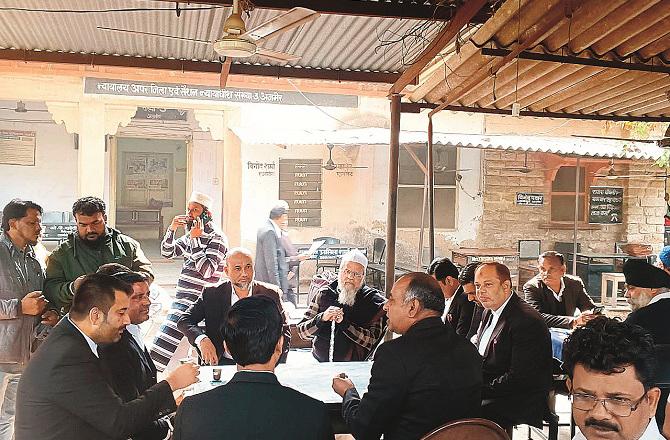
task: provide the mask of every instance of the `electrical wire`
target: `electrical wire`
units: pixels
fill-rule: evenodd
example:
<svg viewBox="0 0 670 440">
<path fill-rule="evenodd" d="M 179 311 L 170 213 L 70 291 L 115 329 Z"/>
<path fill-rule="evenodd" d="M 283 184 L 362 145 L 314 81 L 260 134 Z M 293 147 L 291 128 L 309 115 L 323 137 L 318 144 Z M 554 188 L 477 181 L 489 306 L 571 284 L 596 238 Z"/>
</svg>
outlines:
<svg viewBox="0 0 670 440">
<path fill-rule="evenodd" d="M 158 11 L 175 12 L 176 9 L 171 7 L 158 7 L 150 8 L 146 7 L 124 8 L 99 9 L 95 10 L 83 9 L 40 9 L 32 8 L 10 7 L 0 7 L 0 12 L 25 12 L 48 13 L 61 13 L 84 14 L 110 13 L 125 12 L 143 12 Z M 179 11 L 188 11 L 211 10 L 221 9 L 226 8 L 223 6 L 204 6 L 200 7 L 179 7 Z"/>
</svg>

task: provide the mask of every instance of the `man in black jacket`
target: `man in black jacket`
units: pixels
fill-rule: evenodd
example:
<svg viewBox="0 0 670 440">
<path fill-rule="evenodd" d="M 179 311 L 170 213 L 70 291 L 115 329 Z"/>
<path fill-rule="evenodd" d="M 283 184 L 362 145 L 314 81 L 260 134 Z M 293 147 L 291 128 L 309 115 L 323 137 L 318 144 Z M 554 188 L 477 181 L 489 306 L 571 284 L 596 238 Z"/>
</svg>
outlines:
<svg viewBox="0 0 670 440">
<path fill-rule="evenodd" d="M 185 335 L 190 343 L 197 348 L 204 363 L 211 365 L 224 364 L 230 365 L 235 363 L 231 355 L 224 350 L 222 327 L 225 322 L 227 313 L 231 306 L 241 299 L 251 296 L 265 296 L 273 300 L 282 317 L 284 343 L 282 351 L 281 361 L 285 363 L 288 352 L 290 340 L 290 331 L 281 300 L 281 292 L 277 286 L 254 280 L 254 267 L 250 251 L 240 247 L 229 250 L 224 270 L 228 278 L 216 285 L 205 288 L 201 297 L 182 315 L 177 324 L 178 329 Z M 205 324 L 204 331 L 198 324 L 204 320 Z"/>
<path fill-rule="evenodd" d="M 445 311 L 442 317 L 443 321 L 450 323 L 455 332 L 460 335 L 466 337 L 472 321 L 474 302 L 469 301 L 463 287 L 459 282 L 459 274 L 458 269 L 449 258 L 443 257 L 432 261 L 427 272 L 437 280 L 445 299 Z"/>
<path fill-rule="evenodd" d="M 512 291 L 510 272 L 505 265 L 498 263 L 483 263 L 477 269 L 475 275 L 475 284 L 478 298 L 485 310 L 482 316 L 482 323 L 474 339 L 480 354 L 484 357 L 482 403 L 483 416 L 505 427 L 522 423 L 541 427 L 543 412 L 547 405 L 547 398 L 552 380 L 552 364 L 550 335 L 547 327 L 540 314 L 520 298 Z"/>
<path fill-rule="evenodd" d="M 137 398 L 148 389 L 157 384 L 157 370 L 145 346 L 139 325 L 149 319 L 149 310 L 151 303 L 149 285 L 149 278 L 138 272 L 131 272 L 123 266 L 119 269 L 115 263 L 101 266 L 98 272 L 104 271 L 106 265 L 111 269 L 108 274 L 132 286 L 133 292 L 129 297 L 128 316 L 131 322 L 126 327 L 118 343 L 101 346 L 99 350 L 100 358 L 110 376 L 114 390 L 126 403 Z M 154 421 L 136 433 L 132 435 L 133 440 L 162 440 L 166 438 L 168 431 L 168 423 L 164 418 Z"/>
<path fill-rule="evenodd" d="M 333 440 L 328 411 L 325 404 L 279 383 L 273 371 L 282 352 L 282 319 L 274 301 L 264 296 L 254 295 L 236 302 L 229 310 L 224 320 L 225 343 L 236 363 L 238 371 L 227 384 L 187 398 L 181 404 L 176 417 L 173 440 L 217 440 L 224 439 L 247 440 L 266 439 L 289 440 Z"/>
<path fill-rule="evenodd" d="M 479 412 L 482 381 L 481 358 L 472 345 L 463 338 L 455 334 L 448 324 L 443 324 L 440 318 L 444 309 L 444 298 L 437 282 L 429 275 L 422 273 L 410 273 L 400 278 L 394 285 L 389 299 L 384 308 L 388 316 L 389 329 L 403 336 L 380 345 L 376 353 L 368 391 L 361 399 L 353 383 L 342 373 L 333 379 L 333 390 L 343 397 L 343 417 L 350 431 L 357 440 L 379 439 L 383 433 L 385 440 L 409 440 L 418 439 L 432 430 L 451 420 L 478 416 Z"/>
<path fill-rule="evenodd" d="M 623 268 L 626 284 L 626 291 L 625 295 L 633 311 L 626 319 L 626 323 L 639 325 L 649 332 L 654 339 L 655 344 L 670 344 L 670 329 L 668 322 L 670 315 L 670 275 L 661 269 L 650 264 L 643 260 L 629 259 L 624 264 Z"/>
<path fill-rule="evenodd" d="M 61 320 L 28 364 L 18 386 L 15 434 L 15 440 L 110 440 L 125 439 L 160 417 L 177 409 L 172 392 L 190 385 L 197 381 L 198 367 L 191 364 L 181 365 L 163 381 L 145 391 L 141 397 L 126 403 L 115 393 L 98 357 L 98 345 L 118 342 L 128 321 L 127 309 L 132 289 L 128 284 L 103 274 L 92 274 L 83 279 L 74 296 L 70 313 Z"/>
</svg>

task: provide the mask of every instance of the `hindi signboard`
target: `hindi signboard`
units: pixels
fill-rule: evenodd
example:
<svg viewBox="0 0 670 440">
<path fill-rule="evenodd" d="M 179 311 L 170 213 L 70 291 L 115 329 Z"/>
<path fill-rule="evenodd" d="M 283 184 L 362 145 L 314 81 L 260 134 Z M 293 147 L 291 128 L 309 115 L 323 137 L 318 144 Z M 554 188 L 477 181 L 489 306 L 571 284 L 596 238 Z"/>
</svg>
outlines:
<svg viewBox="0 0 670 440">
<path fill-rule="evenodd" d="M 358 108 L 358 96 L 350 95 L 298 92 L 252 89 L 224 88 L 188 84 L 162 83 L 96 78 L 86 77 L 84 81 L 84 94 L 127 96 L 157 98 L 215 101 L 222 102 L 274 104 L 295 105 L 313 105 L 333 107 Z"/>
<path fill-rule="evenodd" d="M 624 189 L 620 187 L 594 186 L 590 190 L 589 219 L 589 223 L 600 224 L 617 224 L 622 223 L 622 210 Z"/>
<path fill-rule="evenodd" d="M 4 130 L 0 130 L 0 164 L 30 166 L 35 166 L 36 132 L 32 131 Z"/>
<path fill-rule="evenodd" d="M 516 192 L 516 205 L 527 206 L 542 206 L 544 203 L 544 193 L 530 193 Z"/>
<path fill-rule="evenodd" d="M 309 160 L 279 159 L 279 193 L 280 199 L 285 200 L 289 206 L 289 226 L 298 227 L 321 227 L 322 173 L 322 160 Z"/>
<path fill-rule="evenodd" d="M 138 107 L 136 114 L 135 114 L 132 119 L 152 120 L 169 121 L 187 121 L 187 110 L 168 108 L 146 107 Z"/>
</svg>

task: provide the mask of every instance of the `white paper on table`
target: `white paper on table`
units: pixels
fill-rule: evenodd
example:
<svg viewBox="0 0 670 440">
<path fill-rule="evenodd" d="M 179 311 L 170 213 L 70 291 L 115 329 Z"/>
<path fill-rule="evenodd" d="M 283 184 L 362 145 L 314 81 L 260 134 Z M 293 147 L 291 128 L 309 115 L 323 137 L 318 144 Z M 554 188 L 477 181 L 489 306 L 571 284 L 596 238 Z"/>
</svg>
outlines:
<svg viewBox="0 0 670 440">
<path fill-rule="evenodd" d="M 306 254 L 311 255 L 319 248 L 325 243 L 325 240 L 317 240 L 319 241 L 314 241 L 309 249 L 306 253 Z"/>
</svg>

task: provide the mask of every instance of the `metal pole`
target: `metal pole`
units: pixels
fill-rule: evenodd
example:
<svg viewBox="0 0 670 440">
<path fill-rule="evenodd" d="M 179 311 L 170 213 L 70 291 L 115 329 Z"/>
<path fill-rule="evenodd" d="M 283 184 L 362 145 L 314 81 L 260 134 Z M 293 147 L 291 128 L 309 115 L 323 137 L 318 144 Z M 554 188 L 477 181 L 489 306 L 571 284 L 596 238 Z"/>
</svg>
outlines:
<svg viewBox="0 0 670 440">
<path fill-rule="evenodd" d="M 398 186 L 399 162 L 400 111 L 401 95 L 394 92 L 391 96 L 391 132 L 389 150 L 388 204 L 387 211 L 386 246 L 385 273 L 385 294 L 387 298 L 390 297 L 391 289 L 395 279 L 396 235 Z"/>
<path fill-rule="evenodd" d="M 432 117 L 429 117 L 428 128 L 428 144 L 427 159 L 428 181 L 428 195 L 429 217 L 429 250 L 430 261 L 432 262 L 435 257 L 435 236 L 434 213 L 434 177 L 433 154 L 433 130 Z"/>
<path fill-rule="evenodd" d="M 580 182 L 580 157 L 577 157 L 576 164 L 575 189 L 575 206 L 574 213 L 573 236 L 573 254 L 572 271 L 572 275 L 577 275 L 577 255 L 578 247 L 577 238 L 579 215 L 579 204 Z"/>
<path fill-rule="evenodd" d="M 424 177 L 423 194 L 422 208 L 421 223 L 417 260 L 416 270 L 421 272 L 422 259 L 423 251 L 424 235 L 426 210 L 427 194 L 428 182 L 428 178 L 427 173 Z"/>
</svg>

